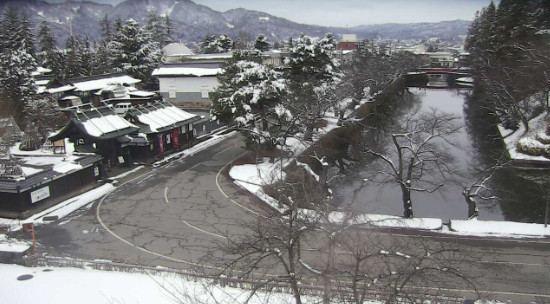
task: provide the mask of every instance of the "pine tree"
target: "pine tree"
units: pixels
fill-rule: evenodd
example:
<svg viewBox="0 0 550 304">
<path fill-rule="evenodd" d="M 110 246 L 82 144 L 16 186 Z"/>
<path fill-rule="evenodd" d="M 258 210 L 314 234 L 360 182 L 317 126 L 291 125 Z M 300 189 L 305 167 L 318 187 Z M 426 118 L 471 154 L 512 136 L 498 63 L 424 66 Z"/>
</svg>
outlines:
<svg viewBox="0 0 550 304">
<path fill-rule="evenodd" d="M 80 46 L 81 38 L 72 36 L 67 39 L 66 48 L 68 49 L 68 53 L 66 59 L 66 63 L 64 72 L 64 76 L 66 79 L 78 77 L 85 75 L 82 70 L 82 58 L 81 53 Z"/>
<path fill-rule="evenodd" d="M 219 45 L 221 48 L 223 53 L 224 52 L 228 52 L 232 49 L 233 45 L 233 41 L 230 39 L 228 35 L 225 34 L 221 34 L 218 40 L 219 41 Z"/>
<path fill-rule="evenodd" d="M 0 54 L 0 97 L 0 108 L 4 116 L 12 116 L 21 127 L 25 127 L 25 121 L 26 115 L 25 108 L 35 100 L 37 92 L 37 87 L 32 76 L 32 72 L 36 70 L 37 66 L 34 58 L 21 47 L 20 49 L 11 50 L 7 50 Z"/>
<path fill-rule="evenodd" d="M 61 79 L 63 75 L 63 69 L 60 52 L 57 47 L 55 39 L 47 21 L 43 21 L 40 25 L 38 34 L 39 42 L 39 50 L 43 55 L 44 60 L 41 65 L 52 70 L 53 74 L 57 77 Z"/>
<path fill-rule="evenodd" d="M 219 53 L 223 52 L 215 35 L 206 35 L 203 41 L 201 42 L 200 47 L 200 52 L 204 54 Z"/>
<path fill-rule="evenodd" d="M 83 41 L 79 44 L 80 46 L 79 50 L 81 59 L 81 70 L 83 75 L 87 76 L 92 75 L 93 65 L 93 56 L 90 41 L 88 36 L 86 36 Z"/>
<path fill-rule="evenodd" d="M 22 14 L 21 19 L 19 26 L 21 44 L 27 53 L 36 58 L 35 38 L 34 31 L 34 26 L 26 14 Z"/>
<path fill-rule="evenodd" d="M 174 30 L 174 26 L 171 20 L 167 14 L 164 21 L 165 23 L 165 38 L 164 45 L 171 43 L 175 40 L 173 38 Z"/>
<path fill-rule="evenodd" d="M 159 43 L 155 41 L 147 30 L 140 28 L 138 23 L 132 19 L 128 19 L 125 23 L 121 30 L 115 34 L 113 39 L 108 45 L 112 60 L 112 67 L 119 71 L 124 71 L 128 73 L 133 77 L 143 80 L 142 84 L 148 88 L 154 90 L 158 85 L 153 77 L 150 75 L 160 62 L 162 56 Z"/>
<path fill-rule="evenodd" d="M 289 81 L 291 94 L 288 95 L 292 102 L 297 105 L 295 109 L 300 109 L 300 113 L 293 113 L 297 117 L 303 117 L 302 124 L 304 128 L 306 140 L 311 140 L 315 128 L 318 128 L 323 113 L 329 109 L 336 106 L 331 98 L 337 85 L 341 82 L 342 75 L 339 70 L 339 64 L 337 59 L 333 55 L 335 47 L 335 43 L 333 35 L 329 33 L 323 39 L 313 38 L 306 35 L 302 34 L 300 38 L 293 41 L 294 46 L 290 51 L 290 57 L 285 62 L 288 66 L 286 77 Z"/>
<path fill-rule="evenodd" d="M 268 51 L 270 47 L 270 44 L 267 39 L 265 35 L 261 34 L 257 36 L 254 47 L 260 51 L 263 52 Z"/>
<path fill-rule="evenodd" d="M 111 25 L 107 17 L 107 15 L 104 15 L 103 19 L 100 22 L 101 30 L 101 34 L 103 41 L 107 41 L 106 42 L 110 41 L 112 35 L 111 30 Z"/>
</svg>

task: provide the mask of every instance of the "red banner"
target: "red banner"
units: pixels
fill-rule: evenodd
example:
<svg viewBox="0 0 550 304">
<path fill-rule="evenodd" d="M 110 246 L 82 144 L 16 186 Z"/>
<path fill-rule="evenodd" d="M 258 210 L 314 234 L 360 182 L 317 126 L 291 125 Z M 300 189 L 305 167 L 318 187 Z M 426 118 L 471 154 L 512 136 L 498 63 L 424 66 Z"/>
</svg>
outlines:
<svg viewBox="0 0 550 304">
<path fill-rule="evenodd" d="M 161 133 L 159 136 L 159 153 L 161 156 L 164 152 L 164 148 L 163 137 Z"/>
<path fill-rule="evenodd" d="M 173 147 L 176 149 L 180 147 L 180 141 L 179 132 L 179 128 L 175 128 L 172 132 Z"/>
</svg>

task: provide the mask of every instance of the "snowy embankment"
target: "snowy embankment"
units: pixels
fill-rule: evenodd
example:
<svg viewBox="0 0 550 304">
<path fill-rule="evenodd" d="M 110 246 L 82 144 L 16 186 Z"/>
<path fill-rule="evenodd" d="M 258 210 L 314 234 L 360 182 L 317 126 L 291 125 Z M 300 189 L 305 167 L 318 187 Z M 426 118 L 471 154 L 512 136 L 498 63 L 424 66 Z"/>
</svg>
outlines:
<svg viewBox="0 0 550 304">
<path fill-rule="evenodd" d="M 31 244 L 30 242 L 20 241 L 16 239 L 10 238 L 9 238 L 5 235 L 0 235 L 0 252 L 2 252 L 23 253 L 31 248 Z"/>
<path fill-rule="evenodd" d="M 520 223 L 514 222 L 486 221 L 471 220 L 450 220 L 450 229 L 459 234 L 478 236 L 491 236 L 514 237 L 550 237 L 550 227 L 545 227 L 541 224 Z"/>
<path fill-rule="evenodd" d="M 255 195 L 270 206 L 282 213 L 286 211 L 286 207 L 280 206 L 277 200 L 267 195 L 263 190 L 262 185 L 271 184 L 279 180 L 281 175 L 280 162 L 268 163 L 269 158 L 266 158 L 264 163 L 259 164 L 258 166 L 250 164 L 232 167 L 229 172 L 230 176 L 234 179 L 236 184 Z M 335 224 L 352 223 L 359 226 L 363 226 L 385 228 L 405 228 L 427 230 L 438 230 L 442 228 L 442 223 L 441 219 L 418 218 L 410 219 L 405 219 L 400 217 L 387 215 L 367 214 L 358 215 L 353 217 L 348 213 L 335 211 L 330 214 L 328 221 Z M 311 210 L 303 209 L 302 212 L 304 216 L 313 216 L 315 211 Z M 284 179 L 286 173 L 282 172 Z"/>
<path fill-rule="evenodd" d="M 88 205 L 114 189 L 113 185 L 108 183 L 78 196 L 74 197 L 56 205 L 25 220 L 13 220 L 0 218 L 0 226 L 4 226 L 10 231 L 20 230 L 23 227 L 20 225 L 27 223 L 32 223 L 36 225 L 46 224 L 50 221 L 44 221 L 44 217 L 56 217 L 60 219 L 77 210 Z"/>
<path fill-rule="evenodd" d="M 504 141 L 507 150 L 511 159 L 514 160 L 535 162 L 550 163 L 550 159 L 546 157 L 542 156 L 529 155 L 518 151 L 518 143 L 522 142 L 525 147 L 530 147 L 539 150 L 550 149 L 550 145 L 542 143 L 537 139 L 545 135 L 547 125 L 546 124 L 547 113 L 546 112 L 529 121 L 529 132 L 525 134 L 525 128 L 521 123 L 517 131 L 512 131 L 505 128 L 501 125 L 498 125 L 498 129 Z"/>
<path fill-rule="evenodd" d="M 190 280 L 173 273 L 148 274 L 62 268 L 41 267 L 29 268 L 21 266 L 0 264 L 0 289 L 4 303 L 18 304 L 27 303 L 41 303 L 72 304 L 76 302 L 80 304 L 119 303 L 149 303 L 162 304 L 185 303 L 214 303 L 218 304 L 245 303 L 250 293 L 246 290 L 215 285 L 211 281 L 198 279 Z M 268 303 L 290 303 L 294 300 L 292 294 L 257 292 L 247 303 L 253 304 Z M 318 302 L 320 300 L 304 296 L 302 300 L 306 303 Z M 19 281 L 17 278 L 23 275 L 32 275 L 31 279 Z M 368 304 L 380 304 L 380 302 L 364 302 Z"/>
</svg>

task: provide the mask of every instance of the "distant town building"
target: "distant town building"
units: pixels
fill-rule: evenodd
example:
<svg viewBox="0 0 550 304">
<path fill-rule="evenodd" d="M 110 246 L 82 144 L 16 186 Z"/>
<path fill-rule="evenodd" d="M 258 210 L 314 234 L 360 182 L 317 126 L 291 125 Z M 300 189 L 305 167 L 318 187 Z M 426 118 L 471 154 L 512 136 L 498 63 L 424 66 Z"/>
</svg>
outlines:
<svg viewBox="0 0 550 304">
<path fill-rule="evenodd" d="M 338 42 L 337 49 L 340 50 L 357 50 L 358 46 L 358 42 L 356 34 L 343 34 L 342 36 L 342 40 Z"/>
</svg>

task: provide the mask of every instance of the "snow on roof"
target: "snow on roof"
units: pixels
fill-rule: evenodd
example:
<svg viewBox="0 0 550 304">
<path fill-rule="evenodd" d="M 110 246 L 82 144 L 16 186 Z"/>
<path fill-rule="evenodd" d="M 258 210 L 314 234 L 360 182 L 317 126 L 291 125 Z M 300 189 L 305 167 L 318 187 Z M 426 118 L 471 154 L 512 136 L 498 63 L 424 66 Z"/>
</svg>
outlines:
<svg viewBox="0 0 550 304">
<path fill-rule="evenodd" d="M 52 72 L 52 70 L 50 69 L 45 68 L 41 67 L 38 67 L 37 70 L 32 72 L 31 75 L 34 76 L 38 76 L 43 74 Z"/>
<path fill-rule="evenodd" d="M 107 78 L 78 82 L 73 83 L 74 87 L 76 87 L 76 91 L 90 91 L 103 89 L 108 86 L 114 84 L 130 84 L 128 85 L 135 84 L 142 81 L 126 75 L 122 76 L 119 76 Z"/>
<path fill-rule="evenodd" d="M 223 71 L 221 68 L 205 68 L 187 67 L 183 67 L 161 67 L 154 70 L 152 74 L 154 76 L 194 76 L 198 77 L 207 76 L 215 76 Z"/>
<path fill-rule="evenodd" d="M 162 50 L 166 56 L 175 56 L 192 55 L 193 53 L 188 47 L 183 44 L 179 43 L 171 43 L 162 48 Z"/>
<path fill-rule="evenodd" d="M 156 108 L 155 105 L 146 108 L 144 107 L 137 108 L 134 113 L 138 113 L 137 117 L 140 122 L 148 125 L 152 132 L 158 132 L 158 130 L 190 119 L 196 116 L 196 115 L 186 112 L 170 104 L 166 103 Z"/>
<path fill-rule="evenodd" d="M 105 134 L 132 127 L 137 129 L 137 127 L 124 119 L 113 112 L 113 114 L 103 115 L 86 120 L 81 122 L 82 123 L 88 134 L 95 137 L 99 137 Z"/>
<path fill-rule="evenodd" d="M 231 52 L 227 52 L 229 53 L 221 53 L 209 54 L 205 54 L 191 55 L 185 57 L 188 59 L 196 60 L 207 59 L 228 59 L 233 57 L 233 53 Z"/>
<path fill-rule="evenodd" d="M 47 89 L 48 93 L 54 94 L 52 93 L 57 93 L 69 91 L 75 89 L 75 87 L 71 85 L 66 85 L 61 87 L 55 88 Z"/>
<path fill-rule="evenodd" d="M 474 81 L 472 77 L 461 77 L 463 78 L 459 78 L 454 81 L 458 82 L 471 83 L 475 82 Z"/>
<path fill-rule="evenodd" d="M 47 85 L 51 80 L 37 80 L 35 81 L 36 85 L 41 86 Z"/>
<path fill-rule="evenodd" d="M 141 91 L 138 90 L 134 91 L 130 91 L 129 94 L 130 95 L 141 97 L 150 97 L 155 95 L 155 93 L 153 92 Z"/>
<path fill-rule="evenodd" d="M 46 87 L 44 86 L 38 86 L 37 93 L 40 94 L 44 93 L 46 91 Z"/>
<path fill-rule="evenodd" d="M 61 99 L 62 100 L 69 100 L 80 99 L 80 97 L 71 95 L 72 96 L 66 96 Z"/>
</svg>

